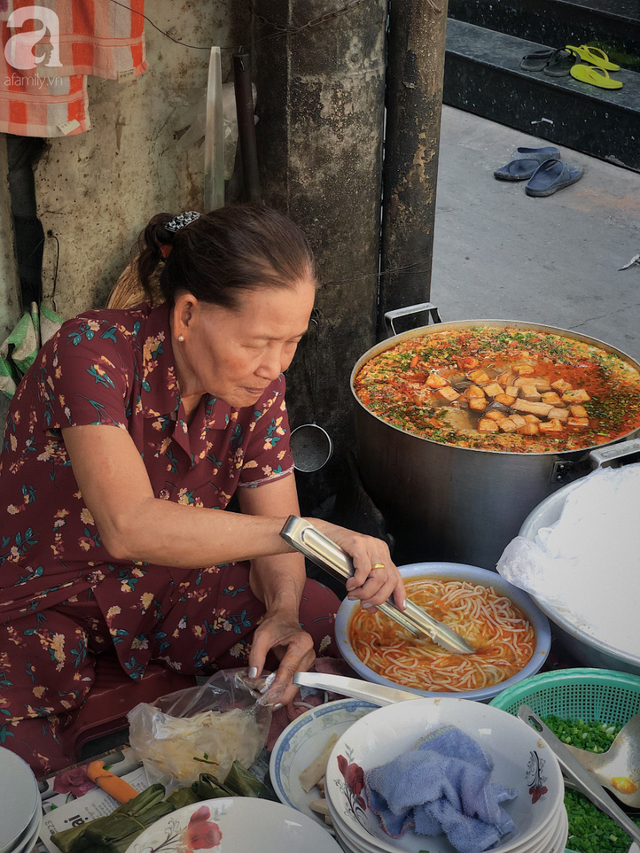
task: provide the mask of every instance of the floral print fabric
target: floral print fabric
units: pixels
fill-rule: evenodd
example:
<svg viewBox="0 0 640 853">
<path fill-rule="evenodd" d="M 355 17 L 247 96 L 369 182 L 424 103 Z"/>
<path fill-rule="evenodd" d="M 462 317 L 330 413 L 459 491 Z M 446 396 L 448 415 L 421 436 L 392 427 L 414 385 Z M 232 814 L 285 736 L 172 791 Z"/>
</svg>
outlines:
<svg viewBox="0 0 640 853">
<path fill-rule="evenodd" d="M 9 411 L 0 461 L 0 624 L 47 609 L 93 588 L 121 662 L 133 678 L 140 677 L 151 654 L 147 634 L 156 620 L 160 600 L 169 588 L 177 588 L 185 600 L 204 601 L 217 584 L 218 566 L 172 571 L 148 564 L 114 560 L 105 548 L 74 477 L 62 436 L 62 428 L 95 423 L 127 429 L 142 457 L 156 497 L 188 505 L 224 509 L 238 487 L 258 486 L 291 474 L 294 465 L 289 446 L 284 376 L 272 383 L 255 407 L 236 409 L 210 396 L 205 396 L 189 425 L 177 387 L 167 305 L 151 309 L 149 305 L 126 311 L 91 311 L 65 323 L 59 332 L 45 344 L 20 385 Z M 242 610 L 229 609 L 227 618 L 242 621 Z"/>
</svg>

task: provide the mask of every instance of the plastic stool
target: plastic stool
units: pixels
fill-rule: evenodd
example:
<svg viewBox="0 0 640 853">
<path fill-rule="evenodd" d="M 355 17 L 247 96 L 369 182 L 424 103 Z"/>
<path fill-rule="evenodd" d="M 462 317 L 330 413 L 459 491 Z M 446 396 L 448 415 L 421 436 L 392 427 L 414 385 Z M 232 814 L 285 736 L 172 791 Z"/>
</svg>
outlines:
<svg viewBox="0 0 640 853">
<path fill-rule="evenodd" d="M 156 663 L 149 663 L 142 679 L 135 682 L 123 671 L 115 652 L 110 651 L 96 656 L 96 679 L 75 721 L 62 735 L 63 750 L 73 764 L 79 760 L 82 747 L 88 742 L 109 734 L 126 729 L 128 725 L 127 713 L 140 703 L 151 703 L 163 695 L 195 685 L 195 677 L 183 675 Z"/>
</svg>

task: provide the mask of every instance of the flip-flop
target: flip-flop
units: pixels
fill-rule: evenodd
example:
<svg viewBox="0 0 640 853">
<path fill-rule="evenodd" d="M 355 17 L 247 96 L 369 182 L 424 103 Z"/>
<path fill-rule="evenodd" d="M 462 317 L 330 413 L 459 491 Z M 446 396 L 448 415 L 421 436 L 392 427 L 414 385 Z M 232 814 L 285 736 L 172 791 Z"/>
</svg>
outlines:
<svg viewBox="0 0 640 853">
<path fill-rule="evenodd" d="M 558 49 L 549 60 L 543 70 L 543 73 L 549 76 L 558 77 L 568 76 L 572 68 L 579 59 L 578 52 L 567 49 Z"/>
<path fill-rule="evenodd" d="M 525 187 L 526 194 L 535 197 L 546 197 L 569 185 L 574 183 L 580 179 L 583 173 L 581 168 L 569 167 L 556 158 L 551 158 L 540 165 Z"/>
<path fill-rule="evenodd" d="M 572 67 L 570 72 L 572 77 L 577 80 L 600 88 L 613 90 L 622 88 L 623 84 L 621 81 L 611 79 L 606 69 L 595 68 L 594 66 L 579 64 Z"/>
<path fill-rule="evenodd" d="M 541 148 L 535 148 L 519 147 L 512 153 L 510 162 L 494 171 L 494 177 L 499 180 L 512 181 L 528 180 L 543 162 L 551 158 L 560 159 L 561 155 L 557 147 L 549 146 Z"/>
<path fill-rule="evenodd" d="M 597 47 L 590 47 L 586 45 L 581 45 L 577 47 L 566 45 L 566 51 L 574 51 L 579 55 L 581 59 L 590 64 L 609 71 L 620 71 L 620 66 L 610 61 L 606 53 Z"/>
<path fill-rule="evenodd" d="M 538 71 L 542 71 L 550 58 L 551 58 L 556 51 L 552 48 L 532 52 L 531 54 L 524 55 L 521 61 L 520 67 L 524 70 L 533 72 Z"/>
</svg>

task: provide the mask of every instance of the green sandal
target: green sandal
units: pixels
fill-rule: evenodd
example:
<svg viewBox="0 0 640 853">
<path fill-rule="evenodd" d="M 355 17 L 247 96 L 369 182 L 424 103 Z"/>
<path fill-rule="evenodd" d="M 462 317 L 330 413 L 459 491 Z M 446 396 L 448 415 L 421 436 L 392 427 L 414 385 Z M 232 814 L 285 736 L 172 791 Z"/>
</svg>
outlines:
<svg viewBox="0 0 640 853">
<path fill-rule="evenodd" d="M 576 52 L 582 60 L 594 66 L 610 71 L 620 71 L 620 66 L 610 61 L 606 53 L 600 49 L 595 47 L 590 47 L 586 45 L 581 45 L 577 47 L 567 45 L 566 50 Z"/>
</svg>

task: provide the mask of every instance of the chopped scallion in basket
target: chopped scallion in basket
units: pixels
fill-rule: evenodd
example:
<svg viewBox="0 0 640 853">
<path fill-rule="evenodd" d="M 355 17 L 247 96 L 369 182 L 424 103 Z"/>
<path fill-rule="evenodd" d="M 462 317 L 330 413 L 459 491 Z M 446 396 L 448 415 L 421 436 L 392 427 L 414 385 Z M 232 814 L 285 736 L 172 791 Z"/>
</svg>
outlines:
<svg viewBox="0 0 640 853">
<path fill-rule="evenodd" d="M 632 840 L 613 820 L 601 812 L 585 797 L 576 790 L 566 790 L 564 800 L 569 822 L 568 846 L 577 853 L 627 853 Z M 621 723 L 586 722 L 579 720 L 563 719 L 554 715 L 540 717 L 552 732 L 564 743 L 593 752 L 601 753 L 607 750 L 622 727 Z M 636 823 L 640 826 L 640 820 L 635 820 Z"/>
</svg>

